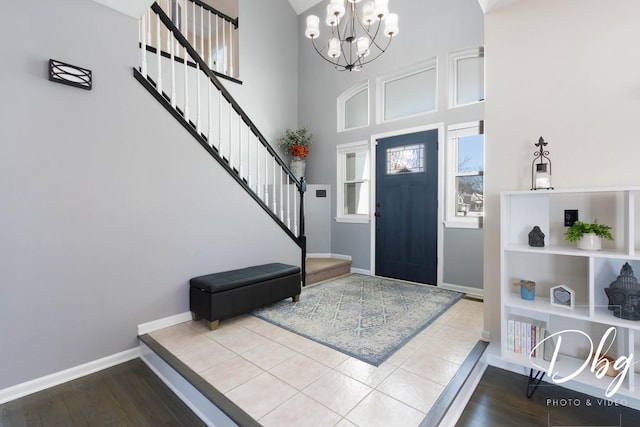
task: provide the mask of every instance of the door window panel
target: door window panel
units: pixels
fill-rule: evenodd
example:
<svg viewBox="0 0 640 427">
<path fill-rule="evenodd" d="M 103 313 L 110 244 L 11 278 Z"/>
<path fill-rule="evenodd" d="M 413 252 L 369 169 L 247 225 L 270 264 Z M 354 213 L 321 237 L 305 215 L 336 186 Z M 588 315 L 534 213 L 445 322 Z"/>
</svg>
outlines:
<svg viewBox="0 0 640 427">
<path fill-rule="evenodd" d="M 396 147 L 387 149 L 386 164 L 386 168 L 387 174 L 410 173 L 424 172 L 425 159 L 424 158 L 424 144 L 415 144 L 415 145 Z"/>
</svg>

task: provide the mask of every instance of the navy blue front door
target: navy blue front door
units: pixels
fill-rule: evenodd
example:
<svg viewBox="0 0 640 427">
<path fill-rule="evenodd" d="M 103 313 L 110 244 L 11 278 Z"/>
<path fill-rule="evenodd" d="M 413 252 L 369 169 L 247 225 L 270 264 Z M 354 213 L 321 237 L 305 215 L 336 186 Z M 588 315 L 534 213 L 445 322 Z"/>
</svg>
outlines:
<svg viewBox="0 0 640 427">
<path fill-rule="evenodd" d="M 379 139 L 376 150 L 376 196 L 375 271 L 376 275 L 422 283 L 437 284 L 437 223 L 438 201 L 438 130 L 431 130 L 411 134 Z"/>
</svg>

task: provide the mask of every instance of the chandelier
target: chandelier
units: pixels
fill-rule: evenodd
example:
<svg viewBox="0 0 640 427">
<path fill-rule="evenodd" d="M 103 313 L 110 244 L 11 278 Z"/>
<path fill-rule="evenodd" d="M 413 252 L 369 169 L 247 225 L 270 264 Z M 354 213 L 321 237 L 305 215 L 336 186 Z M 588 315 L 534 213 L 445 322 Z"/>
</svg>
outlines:
<svg viewBox="0 0 640 427">
<path fill-rule="evenodd" d="M 314 48 L 321 57 L 332 64 L 338 71 L 358 71 L 364 65 L 378 58 L 389 46 L 393 37 L 398 34 L 398 15 L 394 13 L 389 13 L 388 0 L 365 1 L 360 12 L 356 4 L 362 0 L 331 0 L 327 7 L 327 16 L 325 22 L 331 29 L 331 36 L 326 44 L 319 50 L 316 40 L 319 35 L 319 18 L 314 15 L 309 15 L 306 20 L 305 36 L 311 39 Z M 377 40 L 384 20 L 384 27 L 382 33 L 389 39 L 384 42 Z"/>
</svg>

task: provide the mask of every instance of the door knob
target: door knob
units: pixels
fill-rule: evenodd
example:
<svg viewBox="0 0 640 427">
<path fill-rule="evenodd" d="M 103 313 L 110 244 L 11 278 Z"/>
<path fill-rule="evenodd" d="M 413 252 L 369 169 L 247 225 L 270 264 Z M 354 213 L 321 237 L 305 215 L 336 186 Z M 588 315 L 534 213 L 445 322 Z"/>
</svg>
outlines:
<svg viewBox="0 0 640 427">
<path fill-rule="evenodd" d="M 374 215 L 376 217 L 380 217 L 383 215 L 379 212 L 375 212 Z"/>
</svg>

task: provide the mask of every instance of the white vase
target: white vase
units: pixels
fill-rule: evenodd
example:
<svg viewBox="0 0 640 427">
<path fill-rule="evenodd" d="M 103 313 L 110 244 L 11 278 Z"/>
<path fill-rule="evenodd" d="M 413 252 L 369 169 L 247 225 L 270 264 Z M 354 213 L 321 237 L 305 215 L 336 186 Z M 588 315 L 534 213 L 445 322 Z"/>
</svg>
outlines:
<svg viewBox="0 0 640 427">
<path fill-rule="evenodd" d="M 578 249 L 585 250 L 600 250 L 602 246 L 602 241 L 601 237 L 591 233 L 587 234 L 584 234 L 577 243 Z"/>
<path fill-rule="evenodd" d="M 290 168 L 293 174 L 298 178 L 304 177 L 305 175 L 306 161 L 304 158 L 300 157 L 293 157 L 291 160 L 290 164 Z"/>
</svg>

